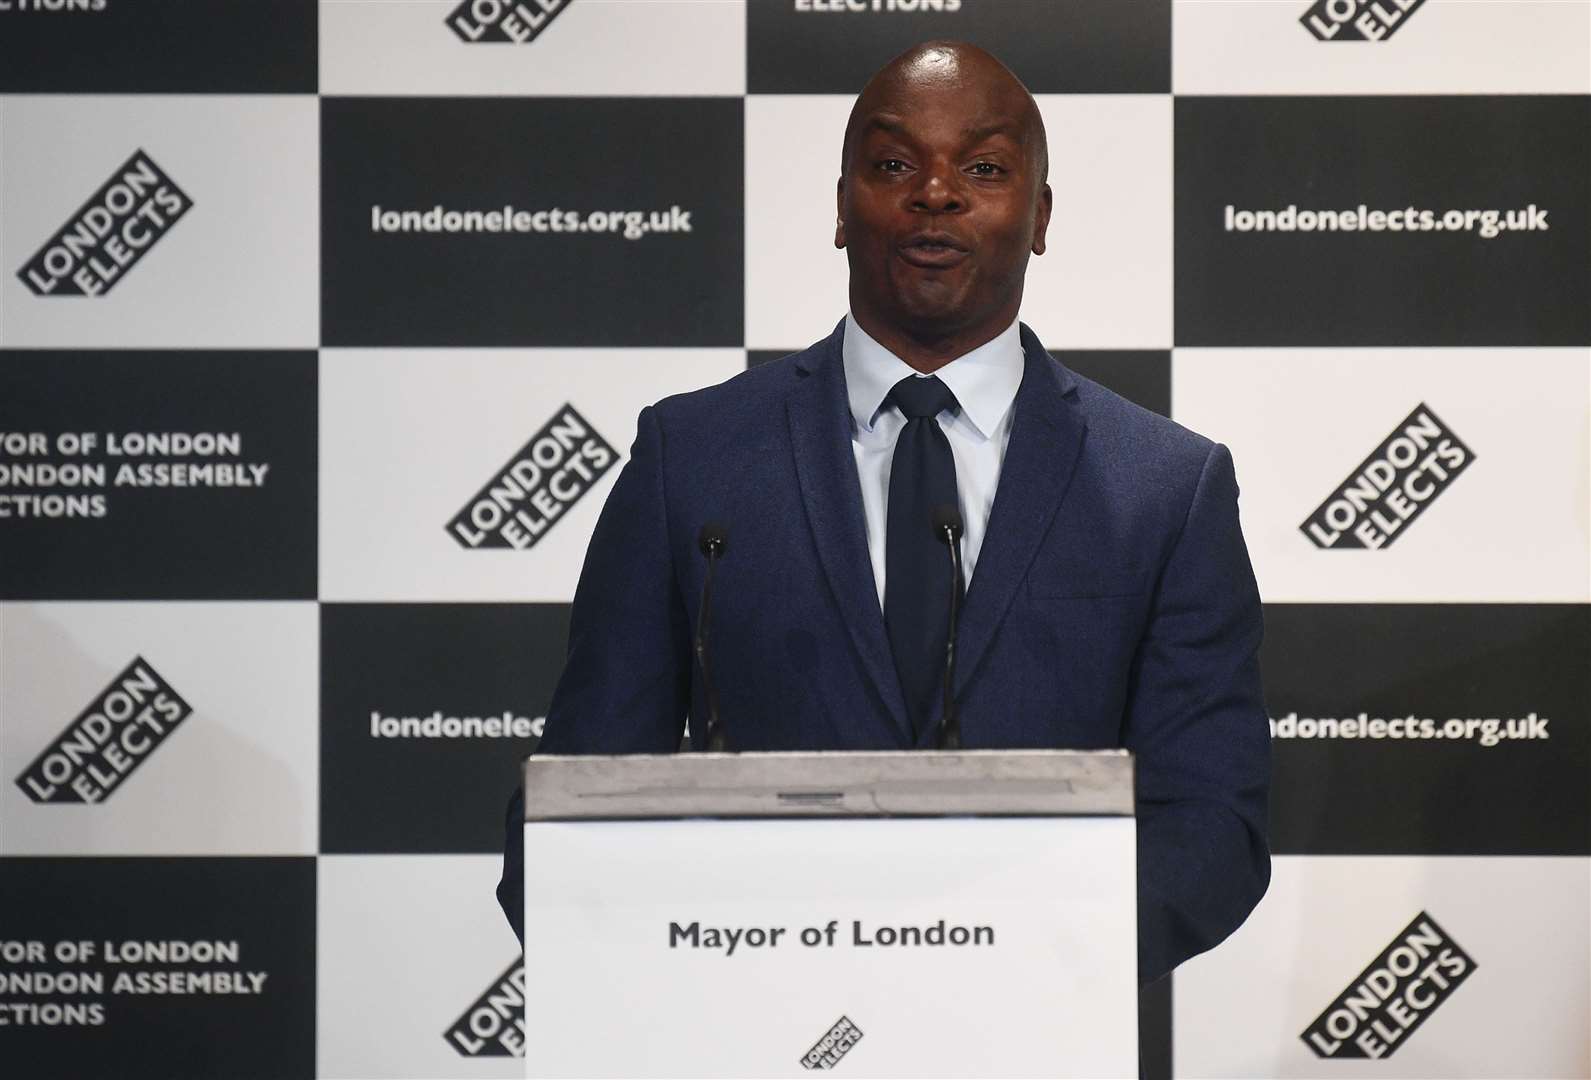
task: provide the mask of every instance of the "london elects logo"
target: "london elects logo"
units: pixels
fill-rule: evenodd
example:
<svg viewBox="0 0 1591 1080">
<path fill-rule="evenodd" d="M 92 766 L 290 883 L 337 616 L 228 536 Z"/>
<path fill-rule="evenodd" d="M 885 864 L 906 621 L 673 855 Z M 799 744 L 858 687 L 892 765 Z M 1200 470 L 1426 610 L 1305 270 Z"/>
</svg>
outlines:
<svg viewBox="0 0 1591 1080">
<path fill-rule="evenodd" d="M 1380 41 L 1391 37 L 1414 11 L 1423 4 L 1425 0 L 1314 0 L 1299 21 L 1320 41 Z"/>
<path fill-rule="evenodd" d="M 525 1045 L 525 968 L 521 956 L 513 962 L 459 1018 L 443 1033 L 446 1040 L 462 1057 L 523 1057 Z"/>
<path fill-rule="evenodd" d="M 97 803 L 108 797 L 160 746 L 193 710 L 142 656 L 135 658 L 15 780 L 19 787 L 35 803 Z"/>
<path fill-rule="evenodd" d="M 190 197 L 178 187 L 142 149 L 137 150 L 18 271 L 18 277 L 37 296 L 98 296 L 110 291 L 194 204 Z"/>
<path fill-rule="evenodd" d="M 572 0 L 461 0 L 448 17 L 448 24 L 459 38 L 468 43 L 486 42 L 527 44 L 535 40 L 559 14 L 568 7 Z"/>
<path fill-rule="evenodd" d="M 618 459 L 618 454 L 571 405 L 565 404 L 446 526 L 460 546 L 471 549 L 496 548 L 527 549 L 535 545 L 561 516 L 600 480 Z"/>
<path fill-rule="evenodd" d="M 1320 1058 L 1389 1058 L 1478 966 L 1426 912 L 1421 911 L 1300 1036 Z"/>
<path fill-rule="evenodd" d="M 802 1066 L 809 1070 L 832 1069 L 860 1040 L 864 1033 L 847 1017 L 842 1015 L 806 1054 L 801 1059 Z"/>
<path fill-rule="evenodd" d="M 1475 455 L 1423 402 L 1415 408 L 1299 527 L 1318 548 L 1375 549 L 1387 547 L 1473 462 Z"/>
</svg>

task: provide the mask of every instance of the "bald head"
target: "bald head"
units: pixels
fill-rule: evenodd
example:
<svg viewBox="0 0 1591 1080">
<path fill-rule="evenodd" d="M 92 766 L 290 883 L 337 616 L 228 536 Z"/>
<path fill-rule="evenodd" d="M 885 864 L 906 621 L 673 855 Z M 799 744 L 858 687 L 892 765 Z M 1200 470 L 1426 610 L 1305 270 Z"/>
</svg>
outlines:
<svg viewBox="0 0 1591 1080">
<path fill-rule="evenodd" d="M 936 91 L 972 92 L 988 97 L 996 109 L 1007 114 L 1020 133 L 1020 140 L 1029 154 L 1040 186 L 1047 180 L 1048 161 L 1047 138 L 1040 111 L 1030 92 L 1014 73 L 987 51 L 969 43 L 953 41 L 927 41 L 914 46 L 887 63 L 871 77 L 858 96 L 849 115 L 842 145 L 842 175 L 848 170 L 857 133 L 880 112 L 899 111 L 924 94 Z"/>
</svg>

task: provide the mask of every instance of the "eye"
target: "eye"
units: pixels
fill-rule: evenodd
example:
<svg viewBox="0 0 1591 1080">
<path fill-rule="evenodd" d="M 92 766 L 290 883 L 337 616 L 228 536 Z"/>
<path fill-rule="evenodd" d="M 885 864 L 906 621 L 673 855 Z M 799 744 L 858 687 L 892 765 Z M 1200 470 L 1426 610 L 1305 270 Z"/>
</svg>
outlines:
<svg viewBox="0 0 1591 1080">
<path fill-rule="evenodd" d="M 971 170 L 975 175 L 984 176 L 993 176 L 1006 172 L 1003 168 L 992 162 L 984 161 L 980 161 L 971 166 Z"/>
<path fill-rule="evenodd" d="M 882 171 L 887 172 L 898 172 L 903 170 L 907 167 L 905 162 L 899 159 L 891 158 L 879 162 L 877 167 Z"/>
</svg>

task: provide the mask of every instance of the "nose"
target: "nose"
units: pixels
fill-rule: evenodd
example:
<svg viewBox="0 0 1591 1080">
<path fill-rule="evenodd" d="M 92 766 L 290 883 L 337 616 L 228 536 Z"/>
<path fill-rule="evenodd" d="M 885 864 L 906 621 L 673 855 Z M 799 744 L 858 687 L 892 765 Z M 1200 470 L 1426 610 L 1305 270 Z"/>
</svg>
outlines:
<svg viewBox="0 0 1591 1080">
<path fill-rule="evenodd" d="M 940 213 L 959 212 L 965 208 L 966 196 L 961 186 L 959 173 L 947 162 L 941 160 L 930 163 L 919 171 L 919 181 L 911 193 L 911 209 L 921 212 Z"/>
</svg>

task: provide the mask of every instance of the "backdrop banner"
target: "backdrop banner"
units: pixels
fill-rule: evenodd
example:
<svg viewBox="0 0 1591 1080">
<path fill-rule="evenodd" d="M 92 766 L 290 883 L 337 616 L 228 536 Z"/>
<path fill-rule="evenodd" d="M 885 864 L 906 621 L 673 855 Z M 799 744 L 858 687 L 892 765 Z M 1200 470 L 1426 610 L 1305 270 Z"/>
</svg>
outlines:
<svg viewBox="0 0 1591 1080">
<path fill-rule="evenodd" d="M 1230 447 L 1267 624 L 1263 663 L 1274 759 L 1272 891 L 1234 938 L 1144 992 L 1137 1017 L 1144 1077 L 1590 1077 L 1591 805 L 1591 0 L 272 0 L 0 0 L 0 1063 L 24 1077 L 482 1078 L 519 1075 L 544 996 L 492 894 L 517 762 L 536 748 L 567 645 L 570 607 L 587 543 L 649 403 L 767 364 L 826 335 L 847 309 L 847 257 L 831 245 L 843 127 L 864 78 L 911 43 L 969 39 L 1001 56 L 1034 92 L 1049 135 L 1054 212 L 1046 254 L 1031 260 L 1021 317 L 1073 371 Z"/>
</svg>

